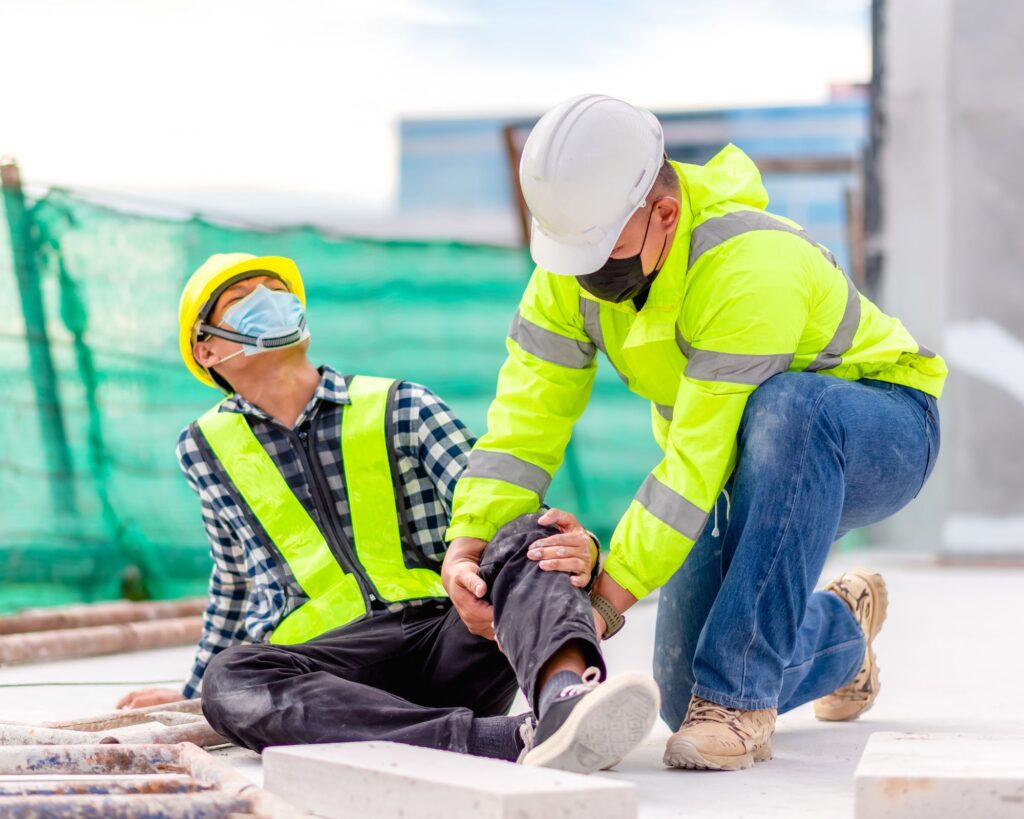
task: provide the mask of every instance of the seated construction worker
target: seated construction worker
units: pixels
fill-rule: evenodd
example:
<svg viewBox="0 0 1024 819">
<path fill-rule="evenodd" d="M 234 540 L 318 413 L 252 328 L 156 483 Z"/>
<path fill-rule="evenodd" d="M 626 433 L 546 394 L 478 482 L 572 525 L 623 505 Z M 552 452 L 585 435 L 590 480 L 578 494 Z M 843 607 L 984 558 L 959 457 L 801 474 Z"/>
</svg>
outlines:
<svg viewBox="0 0 1024 819">
<path fill-rule="evenodd" d="M 470 572 L 456 560 L 442 572 L 451 499 L 474 442 L 469 431 L 440 398 L 419 384 L 315 368 L 309 361 L 304 288 L 297 266 L 290 259 L 234 253 L 213 256 L 189 279 L 179 305 L 181 353 L 190 372 L 228 396 L 181 433 L 177 452 L 186 479 L 199 496 L 213 558 L 209 604 L 192 674 L 182 694 L 154 689 L 126 697 L 122 704 L 136 706 L 201 693 L 203 712 L 218 733 L 258 752 L 268 745 L 385 740 L 585 772 L 612 766 L 648 734 L 656 717 L 659 696 L 653 679 L 634 673 L 606 681 L 587 591 L 599 550 L 593 537 L 570 514 L 553 509 L 521 517 L 505 526 Z M 464 586 L 487 612 L 493 607 L 493 632 L 471 634 L 449 601 L 446 587 Z M 520 686 L 537 715 L 506 716 Z"/>
</svg>

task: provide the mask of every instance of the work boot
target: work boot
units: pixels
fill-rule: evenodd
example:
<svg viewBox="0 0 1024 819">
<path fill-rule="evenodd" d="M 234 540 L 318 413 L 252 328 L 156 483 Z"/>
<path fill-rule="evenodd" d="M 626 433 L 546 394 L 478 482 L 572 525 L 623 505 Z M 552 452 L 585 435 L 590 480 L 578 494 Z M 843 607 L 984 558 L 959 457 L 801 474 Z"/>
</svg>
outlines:
<svg viewBox="0 0 1024 819">
<path fill-rule="evenodd" d="M 777 713 L 776 708 L 748 711 L 723 706 L 694 695 L 691 699 L 686 717 L 681 727 L 668 741 L 663 761 L 667 767 L 704 770 L 740 770 L 752 767 L 754 763 L 770 760 L 772 756 L 772 739 Z"/>
<path fill-rule="evenodd" d="M 581 683 L 566 686 L 542 713 L 534 731 L 524 730 L 522 735 L 526 745 L 518 763 L 529 766 L 540 766 L 586 774 L 613 767 L 648 736 L 655 722 L 660 703 L 659 690 L 653 680 L 643 674 L 631 673 L 623 674 L 602 683 L 598 668 L 588 668 Z"/>
<path fill-rule="evenodd" d="M 848 605 L 854 617 L 863 630 L 866 640 L 865 658 L 853 681 L 814 702 L 814 712 L 817 719 L 825 721 L 846 721 L 855 719 L 872 707 L 880 689 L 878 664 L 871 644 L 881 629 L 887 613 L 888 599 L 886 584 L 880 574 L 859 569 L 841 575 L 826 587 L 825 591 L 833 592 Z"/>
</svg>

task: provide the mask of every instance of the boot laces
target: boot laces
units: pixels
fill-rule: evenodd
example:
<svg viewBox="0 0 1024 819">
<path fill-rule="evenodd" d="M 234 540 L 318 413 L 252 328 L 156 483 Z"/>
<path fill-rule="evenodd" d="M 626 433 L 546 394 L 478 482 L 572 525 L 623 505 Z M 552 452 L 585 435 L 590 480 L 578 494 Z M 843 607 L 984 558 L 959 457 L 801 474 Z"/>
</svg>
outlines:
<svg viewBox="0 0 1024 819">
<path fill-rule="evenodd" d="M 535 721 L 533 715 L 527 715 L 518 728 L 519 734 L 524 746 L 523 751 L 523 756 L 533 748 L 536 729 Z"/>
<path fill-rule="evenodd" d="M 596 689 L 600 683 L 600 670 L 595 667 L 588 667 L 583 674 L 581 683 L 572 684 L 563 688 L 559 694 L 558 698 L 561 699 L 572 697 L 589 693 Z"/>
<path fill-rule="evenodd" d="M 685 721 L 689 723 L 706 722 L 717 722 L 730 724 L 734 722 L 738 722 L 738 718 L 743 711 L 725 706 L 703 699 L 695 699 L 691 705 Z"/>
</svg>

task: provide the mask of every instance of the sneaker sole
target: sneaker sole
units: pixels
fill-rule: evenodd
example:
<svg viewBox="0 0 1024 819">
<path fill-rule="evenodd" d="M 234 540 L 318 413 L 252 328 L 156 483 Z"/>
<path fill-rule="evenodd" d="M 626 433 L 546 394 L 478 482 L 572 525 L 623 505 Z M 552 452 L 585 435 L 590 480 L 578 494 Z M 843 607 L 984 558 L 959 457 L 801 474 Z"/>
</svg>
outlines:
<svg viewBox="0 0 1024 819">
<path fill-rule="evenodd" d="M 571 712 L 564 725 L 550 737 L 525 755 L 521 764 L 529 766 L 539 766 L 586 774 L 613 767 L 646 738 L 654 726 L 660 704 L 659 689 L 653 680 L 637 672 L 620 675 L 604 683 L 580 702 Z"/>
<path fill-rule="evenodd" d="M 868 622 L 863 625 L 866 638 L 866 646 L 865 663 L 868 668 L 874 695 L 864 706 L 853 711 L 835 715 L 826 704 L 818 701 L 814 703 L 815 717 L 820 721 L 852 721 L 867 712 L 872 708 L 880 690 L 880 671 L 877 661 L 877 657 L 873 649 L 873 641 L 880 632 L 887 616 L 888 600 L 887 586 L 883 577 L 878 573 L 860 569 L 856 569 L 848 574 L 856 574 L 868 584 L 875 604 Z M 830 588 L 830 583 L 826 590 Z"/>
<path fill-rule="evenodd" d="M 771 760 L 773 756 L 772 743 L 770 739 L 763 745 L 741 756 L 721 756 L 701 753 L 689 739 L 672 737 L 668 742 L 663 760 L 666 766 L 679 769 L 716 771 L 731 771 L 749 769 L 756 763 Z"/>
</svg>

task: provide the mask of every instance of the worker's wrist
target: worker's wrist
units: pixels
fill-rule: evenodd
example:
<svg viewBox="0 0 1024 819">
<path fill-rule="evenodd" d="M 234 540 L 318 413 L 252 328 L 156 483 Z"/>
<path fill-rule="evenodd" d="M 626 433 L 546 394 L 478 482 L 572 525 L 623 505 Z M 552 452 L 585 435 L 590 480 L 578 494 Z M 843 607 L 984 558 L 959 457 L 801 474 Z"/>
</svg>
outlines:
<svg viewBox="0 0 1024 819">
<path fill-rule="evenodd" d="M 488 542 L 479 538 L 462 536 L 455 539 L 450 543 L 443 562 L 450 565 L 463 560 L 469 560 L 478 564 Z"/>
<path fill-rule="evenodd" d="M 620 613 L 627 611 L 638 600 L 635 596 L 615 581 L 606 571 L 602 571 L 597 577 L 593 586 L 593 592 L 602 596 Z"/>
</svg>

